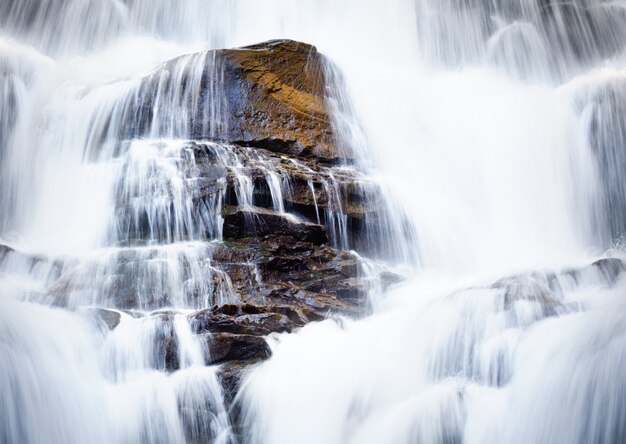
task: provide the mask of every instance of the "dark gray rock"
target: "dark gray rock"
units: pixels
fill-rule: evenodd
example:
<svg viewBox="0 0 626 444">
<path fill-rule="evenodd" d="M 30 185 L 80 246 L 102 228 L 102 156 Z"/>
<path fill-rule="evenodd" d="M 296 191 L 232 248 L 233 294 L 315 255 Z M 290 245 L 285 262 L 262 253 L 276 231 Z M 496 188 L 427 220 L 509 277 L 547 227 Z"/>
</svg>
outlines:
<svg viewBox="0 0 626 444">
<path fill-rule="evenodd" d="M 325 231 L 323 226 L 311 223 L 296 220 L 293 216 L 289 216 L 266 209 L 255 207 L 256 208 L 225 209 L 223 235 L 227 239 L 240 239 L 248 237 L 263 237 L 267 235 L 278 235 L 289 236 L 301 241 L 310 242 L 319 245 L 328 241 Z"/>
</svg>

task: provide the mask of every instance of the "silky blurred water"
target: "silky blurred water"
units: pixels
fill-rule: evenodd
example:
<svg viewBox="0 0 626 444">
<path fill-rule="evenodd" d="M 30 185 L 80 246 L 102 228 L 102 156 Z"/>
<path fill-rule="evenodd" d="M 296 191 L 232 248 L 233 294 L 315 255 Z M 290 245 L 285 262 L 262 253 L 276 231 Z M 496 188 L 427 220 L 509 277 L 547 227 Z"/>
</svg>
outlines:
<svg viewBox="0 0 626 444">
<path fill-rule="evenodd" d="M 183 106 L 193 95 L 207 61 L 204 52 L 178 60 L 171 87 L 163 87 L 147 136 L 160 140 L 124 143 L 128 112 L 146 75 L 160 85 L 169 85 L 158 73 L 160 64 L 177 56 L 279 38 L 297 39 L 316 45 L 343 73 L 342 89 L 335 96 L 335 125 L 343 143 L 360 154 L 360 165 L 389 195 L 389 227 L 402 226 L 401 214 L 408 215 L 415 237 L 391 228 L 383 242 L 398 266 L 413 277 L 374 301 L 374 314 L 363 320 L 330 320 L 308 326 L 296 334 L 270 337 L 274 357 L 251 373 L 239 398 L 244 420 L 243 442 L 284 443 L 621 443 L 626 441 L 626 285 L 592 262 L 601 257 L 619 258 L 626 221 L 625 141 L 626 67 L 626 1 L 468 0 L 185 0 L 5 0 L 0 3 L 0 242 L 41 260 L 0 252 L 0 443 L 173 442 L 233 442 L 215 367 L 204 367 L 202 343 L 189 332 L 183 315 L 195 307 L 237 300 L 224 277 L 210 300 L 195 301 L 189 279 L 212 282 L 220 272 L 211 266 L 211 245 L 199 241 L 202 236 L 220 239 L 220 193 L 202 215 L 194 214 L 182 178 L 190 174 L 188 153 L 179 139 L 189 138 L 191 124 Z M 173 334 L 178 338 L 181 369 L 169 375 L 162 342 Z M 257 158 L 269 181 L 274 210 L 283 213 L 280 187 L 270 162 Z M 205 133 L 218 134 L 224 121 L 219 106 L 203 108 Z M 347 245 L 340 209 L 326 215 L 336 246 Z M 112 333 L 90 311 L 95 304 L 121 316 Z M 58 279 L 58 261 L 78 264 L 71 284 Z M 242 160 L 221 146 L 223 168 L 240 168 Z M 250 195 L 249 178 L 240 173 L 237 191 L 242 202 Z M 71 311 L 49 306 L 58 294 L 68 294 Z M 113 298 L 118 288 L 132 288 L 133 298 L 123 301 Z M 191 80 L 183 91 L 177 80 L 190 73 Z M 159 197 L 174 196 L 174 211 Z M 139 318 L 115 310 L 137 309 Z M 327 177 L 328 195 L 334 191 L 332 176 Z"/>
</svg>

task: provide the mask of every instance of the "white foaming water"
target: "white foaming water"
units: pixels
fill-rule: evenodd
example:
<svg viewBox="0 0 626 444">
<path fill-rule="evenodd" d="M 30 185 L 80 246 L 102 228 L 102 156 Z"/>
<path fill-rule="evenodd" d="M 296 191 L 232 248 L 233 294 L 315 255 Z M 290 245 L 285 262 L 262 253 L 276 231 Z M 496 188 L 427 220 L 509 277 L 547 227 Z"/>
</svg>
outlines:
<svg viewBox="0 0 626 444">
<path fill-rule="evenodd" d="M 417 254 L 421 266 L 413 280 L 376 299 L 374 315 L 362 320 L 325 321 L 270 340 L 275 355 L 251 374 L 239 399 L 245 415 L 242 441 L 276 443 L 504 443 L 620 443 L 626 441 L 626 322 L 626 286 L 607 264 L 573 271 L 566 267 L 586 265 L 620 240 L 626 228 L 625 145 L 626 69 L 623 44 L 626 27 L 626 2 L 576 1 L 331 0 L 207 1 L 6 0 L 0 6 L 0 239 L 30 256 L 0 249 L 0 441 L 9 443 L 160 442 L 231 442 L 232 436 L 214 367 L 203 367 L 202 346 L 189 330 L 182 309 L 237 301 L 225 274 L 211 266 L 211 245 L 198 240 L 219 238 L 223 194 L 218 181 L 214 199 L 198 215 L 186 180 L 194 178 L 192 151 L 183 142 L 168 140 L 120 143 L 131 125 L 145 125 L 143 136 L 187 139 L 196 127 L 182 105 L 196 99 L 206 58 L 203 53 L 178 60 L 171 79 L 155 69 L 169 58 L 211 48 L 236 46 L 274 38 L 294 38 L 314 44 L 343 70 L 345 88 L 336 99 L 336 130 L 390 194 L 388 244 L 401 264 Z M 234 177 L 239 204 L 254 204 L 249 168 L 263 172 L 274 210 L 282 213 L 289 188 L 273 161 L 208 143 L 207 148 Z M 96 305 L 111 309 L 160 310 L 135 319 L 124 313 L 112 333 L 93 316 L 33 304 L 24 300 L 58 303 L 61 297 L 73 308 Z M 335 245 L 348 245 L 334 171 L 318 173 L 327 199 L 338 201 L 324 212 Z M 148 114 L 128 116 L 128 107 L 144 104 L 140 86 L 148 74 L 161 93 Z M 201 110 L 203 135 L 220 133 L 219 91 L 210 91 L 215 100 Z M 406 235 L 399 209 L 408 214 L 417 243 Z M 70 263 L 74 271 L 58 280 L 60 263 Z M 179 344 L 172 351 L 162 346 L 174 336 Z M 175 356 L 181 370 L 165 372 Z"/>
<path fill-rule="evenodd" d="M 190 335 L 188 322 L 180 322 L 181 315 L 176 315 L 173 321 L 156 318 L 134 319 L 122 314 L 120 325 L 106 336 L 107 327 L 96 324 L 96 318 L 83 317 L 61 310 L 15 301 L 10 294 L 20 291 L 3 279 L 1 304 L 2 321 L 0 325 L 3 340 L 0 349 L 3 364 L 1 370 L 2 398 L 0 403 L 2 442 L 65 442 L 70 443 L 141 442 L 164 443 L 184 441 L 186 436 L 218 442 L 229 442 L 228 421 L 215 368 L 203 366 L 201 345 Z M 157 370 L 167 365 L 161 336 L 166 332 L 175 335 L 178 341 L 181 370 L 169 376 Z M 157 322 L 169 322 L 168 329 L 157 328 Z"/>
</svg>

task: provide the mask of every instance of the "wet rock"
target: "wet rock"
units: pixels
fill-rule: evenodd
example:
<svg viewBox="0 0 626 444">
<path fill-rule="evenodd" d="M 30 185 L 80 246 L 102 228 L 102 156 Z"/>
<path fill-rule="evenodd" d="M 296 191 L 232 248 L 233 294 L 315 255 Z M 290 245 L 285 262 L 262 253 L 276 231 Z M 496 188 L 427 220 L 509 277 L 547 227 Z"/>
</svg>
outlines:
<svg viewBox="0 0 626 444">
<path fill-rule="evenodd" d="M 49 292 L 59 301 L 60 305 L 74 307 L 89 302 L 100 306 L 122 310 L 153 310 L 168 306 L 204 306 L 213 305 L 220 294 L 230 293 L 230 285 L 228 278 L 220 269 L 210 268 L 211 244 L 186 245 L 170 249 L 166 247 L 137 247 L 107 250 L 101 255 L 86 259 L 74 267 L 68 267 L 60 277 L 50 285 Z M 97 278 L 106 274 L 106 280 Z"/>
<path fill-rule="evenodd" d="M 333 167 L 270 152 L 261 148 L 189 141 L 180 143 L 175 149 L 167 151 L 163 142 L 154 141 L 149 147 L 167 152 L 167 157 L 160 164 L 163 169 L 151 179 L 151 187 L 143 188 L 134 186 L 135 181 L 127 178 L 130 174 L 120 174 L 119 183 L 127 192 L 120 193 L 116 201 L 116 224 L 120 246 L 138 246 L 156 242 L 168 242 L 172 239 L 193 237 L 200 233 L 209 238 L 216 238 L 222 226 L 221 213 L 231 213 L 242 207 L 254 205 L 256 214 L 274 209 L 279 201 L 287 212 L 297 215 L 300 221 L 324 226 L 330 241 L 362 252 L 383 250 L 384 236 L 377 235 L 387 232 L 388 219 L 380 214 L 387 211 L 378 185 L 365 179 L 359 169 L 352 167 Z M 164 165 L 175 165 L 182 170 L 176 180 L 182 180 L 180 201 L 167 201 L 168 194 L 159 194 L 159 205 L 154 204 L 155 190 L 160 192 L 173 186 Z M 190 222 L 171 225 L 172 205 L 184 206 Z M 248 227 L 248 232 L 254 228 L 253 218 Z M 134 168 L 131 161 L 125 168 Z M 222 209 L 222 202 L 229 207 Z"/>
<path fill-rule="evenodd" d="M 618 258 L 602 258 L 587 266 L 576 268 L 569 268 L 556 273 L 552 273 L 549 280 L 551 288 L 555 291 L 561 291 L 562 285 L 570 281 L 572 286 L 581 286 L 587 284 L 608 286 L 612 287 L 626 270 L 626 263 L 622 260 Z"/>
<path fill-rule="evenodd" d="M 271 209 L 272 198 L 268 180 L 270 172 L 287 185 L 288 191 L 282 194 L 284 206 L 301 211 L 310 220 L 315 220 L 318 216 L 323 219 L 327 211 L 339 212 L 353 218 L 363 218 L 380 210 L 382 199 L 380 186 L 369 179 L 356 167 L 324 165 L 309 159 L 302 159 L 272 152 L 257 146 L 246 146 L 204 143 L 189 141 L 185 149 L 192 151 L 197 168 L 197 176 L 202 178 L 199 195 L 214 193 L 216 181 L 222 178 L 226 178 L 226 201 L 231 205 L 239 205 L 236 189 L 239 185 L 239 175 L 245 175 L 252 181 L 254 205 Z"/>
<path fill-rule="evenodd" d="M 218 376 L 224 390 L 225 400 L 227 404 L 232 406 L 233 401 L 236 394 L 239 390 L 246 373 L 252 370 L 254 363 L 251 364 L 249 361 L 229 361 L 229 362 L 222 364 L 219 371 Z"/>
<path fill-rule="evenodd" d="M 244 305 L 224 305 L 198 311 L 189 316 L 193 332 L 198 333 L 206 331 L 213 333 L 227 333 L 253 335 L 267 335 L 273 332 L 289 332 L 298 327 L 305 325 L 309 320 L 303 311 L 287 306 L 263 306 L 246 304 Z"/>
<path fill-rule="evenodd" d="M 292 237 L 299 240 L 316 244 L 322 244 L 328 241 L 325 231 L 323 226 L 298 220 L 292 216 L 275 212 L 271 210 L 256 207 L 254 208 L 242 208 L 234 210 L 225 209 L 223 232 L 224 238 L 239 239 L 250 237 L 262 237 L 268 235 L 283 235 Z"/>
<path fill-rule="evenodd" d="M 225 74 L 235 79 L 243 78 L 244 82 L 235 81 L 233 87 L 225 80 L 227 89 L 235 90 L 228 107 L 237 118 L 231 124 L 229 138 L 242 144 L 262 147 L 270 150 L 308 157 L 312 156 L 326 160 L 331 160 L 340 157 L 336 149 L 326 96 L 325 59 L 313 46 L 289 40 L 276 40 L 235 50 L 226 50 L 222 52 L 225 62 Z"/>
<path fill-rule="evenodd" d="M 271 234 L 260 238 L 251 237 L 196 245 L 171 251 L 167 248 L 126 248 L 82 263 L 77 267 L 69 269 L 49 287 L 49 292 L 64 306 L 76 306 L 87 300 L 100 306 L 122 310 L 142 309 L 153 310 L 165 306 L 209 307 L 231 303 L 259 306 L 270 305 L 274 313 L 291 315 L 275 308 L 288 307 L 296 310 L 303 319 L 318 319 L 330 313 L 356 315 L 362 310 L 365 288 L 359 277 L 359 259 L 352 253 L 282 235 Z M 260 311 L 265 323 L 279 318 L 267 315 L 268 311 Z M 105 273 L 108 278 L 103 281 L 92 278 Z M 174 275 L 171 267 L 175 262 L 178 272 Z"/>
<path fill-rule="evenodd" d="M 339 151 L 333 131 L 329 108 L 328 92 L 332 87 L 326 74 L 328 61 L 314 46 L 289 40 L 274 40 L 242 48 L 215 50 L 182 57 L 168 62 L 145 80 L 121 114 L 124 119 L 123 138 L 139 137 L 149 133 L 154 137 L 178 135 L 200 140 L 214 140 L 261 148 L 271 151 L 333 163 L 352 155 Z M 165 115 L 155 119 L 153 103 L 158 95 L 161 103 L 160 109 L 183 109 L 189 120 L 188 125 L 177 124 L 173 116 Z"/>
<path fill-rule="evenodd" d="M 386 220 L 379 214 L 386 209 L 380 187 L 366 178 L 347 149 L 336 140 L 329 108 L 339 77 L 313 46 L 288 40 L 277 40 L 242 48 L 210 51 L 184 56 L 163 64 L 115 107 L 110 128 L 121 128 L 119 154 L 125 160 L 119 177 L 120 192 L 115 203 L 118 249 L 66 272 L 54 285 L 55 291 L 77 300 L 100 298 L 101 305 L 121 309 L 153 310 L 166 306 L 195 308 L 188 318 L 193 333 L 208 345 L 207 364 L 222 364 L 226 391 L 234 395 L 244 368 L 267 358 L 271 354 L 264 337 L 272 333 L 288 333 L 314 321 L 337 315 L 362 316 L 368 288 L 360 277 L 360 257 L 346 250 L 382 237 L 367 231 Z M 172 313 L 153 313 L 161 322 L 155 352 L 160 370 L 175 371 L 180 366 Z M 126 152 L 133 148 L 149 149 L 158 158 L 140 165 Z M 137 186 L 132 173 L 144 167 L 150 170 L 149 187 Z M 154 141 L 155 146 L 132 145 L 145 137 L 180 140 L 176 143 Z M 103 311 L 104 322 L 112 329 L 117 321 Z M 185 214 L 184 221 L 171 222 L 180 212 Z M 107 276 L 93 283 L 92 276 Z"/>
<path fill-rule="evenodd" d="M 228 407 L 229 415 L 236 436 L 240 436 L 243 433 L 241 420 L 242 408 L 241 403 L 237 401 L 236 397 L 247 374 L 253 370 L 257 363 L 249 361 L 230 361 L 221 365 L 218 374 L 218 378 L 222 386 L 225 402 Z M 237 442 L 246 442 L 241 439 Z"/>
<path fill-rule="evenodd" d="M 102 322 L 110 330 L 115 329 L 119 324 L 121 320 L 121 315 L 119 312 L 102 308 L 90 308 L 92 315 Z"/>
<path fill-rule="evenodd" d="M 383 271 L 379 276 L 380 281 L 383 289 L 386 289 L 403 282 L 404 278 L 400 275 L 396 273 L 388 271 Z"/>
<path fill-rule="evenodd" d="M 337 295 L 336 290 L 332 293 L 315 292 L 303 290 L 301 286 L 287 283 L 270 283 L 264 287 L 264 297 L 273 304 L 290 305 L 305 310 L 310 313 L 309 317 L 320 319 L 327 317 L 334 314 L 339 314 L 357 316 L 362 312 L 361 307 L 353 301 L 348 301 L 340 299 Z"/>
<path fill-rule="evenodd" d="M 366 301 L 368 290 L 364 283 L 360 279 L 354 278 L 339 282 L 336 291 L 337 298 L 342 301 L 351 303 L 356 306 Z"/>
<path fill-rule="evenodd" d="M 180 368 L 180 363 L 178 349 L 178 339 L 173 325 L 174 319 L 174 315 L 170 313 L 166 313 L 158 315 L 161 324 L 157 330 L 154 343 L 155 351 L 155 368 L 170 372 L 174 372 Z"/>
<path fill-rule="evenodd" d="M 605 247 L 609 248 L 622 239 L 626 233 L 626 182 L 623 175 L 626 170 L 626 151 L 625 147 L 626 135 L 626 121 L 623 117 L 626 113 L 626 79 L 619 77 L 609 77 L 596 84 L 586 86 L 579 91 L 576 98 L 577 109 L 580 114 L 589 113 L 587 129 L 590 147 L 595 161 L 595 166 L 598 170 L 598 177 L 600 188 L 598 196 L 597 207 L 600 213 L 595 230 L 602 240 Z"/>
<path fill-rule="evenodd" d="M 54 259 L 42 254 L 35 254 L 17 249 L 17 250 L 4 244 L 0 244 L 0 261 L 6 260 L 10 257 L 17 261 L 19 261 L 32 269 L 41 266 L 48 267 L 50 276 L 51 279 L 60 274 L 65 264 L 63 260 L 59 259 Z"/>
<path fill-rule="evenodd" d="M 624 271 L 626 271 L 626 264 L 621 259 L 615 258 L 603 258 L 593 263 L 592 266 L 603 276 L 605 280 L 605 284 L 611 286 L 615 284 Z"/>
<path fill-rule="evenodd" d="M 560 299 L 550 288 L 548 284 L 548 280 L 544 276 L 520 275 L 501 279 L 491 287 L 501 290 L 503 295 L 503 306 L 504 310 L 510 310 L 517 301 L 524 300 L 539 303 L 543 311 L 543 316 L 553 316 L 560 313 L 563 306 Z"/>
<path fill-rule="evenodd" d="M 358 258 L 351 253 L 334 249 L 330 247 L 297 240 L 288 236 L 269 235 L 259 239 L 243 239 L 227 242 L 214 250 L 213 262 L 222 264 L 217 266 L 228 270 L 233 286 L 240 291 L 242 301 L 255 305 L 284 306 L 298 308 L 308 319 L 312 316 L 317 319 L 331 313 L 354 315 L 363 309 L 363 301 L 365 297 L 364 284 L 358 276 Z M 338 297 L 338 293 L 346 294 L 353 287 L 358 288 L 353 294 L 360 294 L 360 300 Z M 246 262 L 245 266 L 231 264 L 237 262 Z"/>
<path fill-rule="evenodd" d="M 6 245 L 0 244 L 0 261 L 1 261 L 10 253 L 14 252 L 15 250 L 10 247 L 9 247 Z"/>
<path fill-rule="evenodd" d="M 213 265 L 227 271 L 234 288 L 238 291 L 243 302 L 255 306 L 267 306 L 274 312 L 285 314 L 299 326 L 303 317 L 307 321 L 320 319 L 330 314 L 358 315 L 363 310 L 365 295 L 364 283 L 358 277 L 359 263 L 357 257 L 349 252 L 337 250 L 327 246 L 298 240 L 289 236 L 269 235 L 260 239 L 248 238 L 229 241 L 215 247 L 213 251 Z M 294 321 L 293 313 L 283 312 L 283 306 L 296 310 L 300 319 Z"/>
<path fill-rule="evenodd" d="M 278 182 L 280 187 L 280 199 L 286 211 L 297 215 L 310 222 L 324 225 L 334 241 L 337 236 L 344 236 L 351 248 L 360 251 L 381 253 L 384 248 L 384 233 L 388 232 L 389 219 L 382 214 L 388 212 L 379 184 L 367 179 L 357 167 L 321 165 L 310 160 L 295 158 L 271 152 L 257 147 L 223 146 L 190 142 L 190 148 L 198 158 L 200 176 L 204 181 L 207 162 L 224 162 L 224 157 L 232 157 L 229 161 L 237 167 L 224 167 L 226 187 L 223 200 L 230 206 L 249 204 L 266 209 L 275 208 L 277 183 L 270 185 L 272 181 Z M 247 177 L 250 182 L 252 195 L 241 201 L 241 175 Z M 211 199 L 219 185 L 214 179 L 212 185 L 208 183 L 202 188 L 207 190 L 204 195 Z M 346 227 L 339 232 L 337 224 L 342 224 Z"/>
<path fill-rule="evenodd" d="M 11 261 L 14 266 L 19 269 L 28 270 L 45 276 L 47 281 L 54 282 L 60 278 L 65 270 L 72 267 L 75 261 L 66 258 L 52 258 L 42 254 L 35 254 L 10 247 L 0 243 L 0 266 L 7 261 Z M 30 301 L 48 305 L 63 306 L 67 305 L 67 293 L 58 293 L 43 291 L 29 291 L 29 298 Z"/>
<path fill-rule="evenodd" d="M 563 59 L 561 64 L 571 65 L 574 61 L 585 64 L 611 57 L 618 52 L 624 37 L 624 32 L 620 15 L 603 8 L 596 8 L 594 3 L 580 2 L 566 2 L 541 0 L 538 20 L 539 30 L 554 58 Z M 611 32 L 607 32 L 610 28 Z"/>
<path fill-rule="evenodd" d="M 612 287 L 626 270 L 626 263 L 618 258 L 602 258 L 585 267 L 569 268 L 557 271 L 537 271 L 504 277 L 492 284 L 491 288 L 502 291 L 503 299 L 503 310 L 509 310 L 516 301 L 523 300 L 540 303 L 544 316 L 553 316 L 568 312 L 575 308 L 563 303 L 563 298 L 566 290 L 575 290 L 589 285 L 593 286 L 600 285 Z"/>
<path fill-rule="evenodd" d="M 207 364 L 212 365 L 228 361 L 256 361 L 268 358 L 271 354 L 268 344 L 263 337 L 243 334 L 221 333 L 204 335 L 209 351 L 207 358 Z"/>
</svg>

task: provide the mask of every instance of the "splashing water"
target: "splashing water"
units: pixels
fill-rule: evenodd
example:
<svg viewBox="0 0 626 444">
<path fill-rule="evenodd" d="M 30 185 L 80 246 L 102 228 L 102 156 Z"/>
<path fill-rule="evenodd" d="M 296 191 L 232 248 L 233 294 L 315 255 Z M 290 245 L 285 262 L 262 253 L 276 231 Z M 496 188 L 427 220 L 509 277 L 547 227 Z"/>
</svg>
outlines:
<svg viewBox="0 0 626 444">
<path fill-rule="evenodd" d="M 160 1 L 134 0 L 6 0 L 0 7 L 0 443 L 174 442 L 353 443 L 620 443 L 626 441 L 626 289 L 621 241 L 626 229 L 626 122 L 623 117 L 626 104 L 626 1 L 607 1 L 303 0 Z M 270 336 L 273 357 L 250 374 L 237 400 L 243 416 L 240 436 L 234 436 L 214 366 L 206 366 L 207 340 L 192 334 L 186 316 L 191 309 L 239 301 L 227 274 L 211 260 L 220 244 L 222 221 L 227 204 L 259 205 L 279 214 L 291 212 L 293 187 L 282 159 L 221 141 L 227 111 L 220 88 L 220 70 L 206 49 L 239 46 L 279 37 L 312 42 L 342 70 L 327 69 L 337 88 L 330 96 L 339 143 L 359 154 L 359 166 L 324 167 L 299 164 L 316 210 L 310 217 L 326 223 L 332 244 L 340 248 L 354 248 L 340 195 L 345 177 L 356 178 L 365 196 L 373 183 L 384 187 L 386 221 L 362 239 L 364 255 L 385 257 L 414 277 L 385 295 L 372 285 L 374 314 L 362 320 L 340 319 L 310 324 L 297 333 Z M 201 176 L 209 197 L 194 194 Z M 378 265 L 366 262 L 365 279 Z M 217 159 L 208 171 L 203 158 Z M 211 97 L 198 97 L 200 87 Z"/>
</svg>

